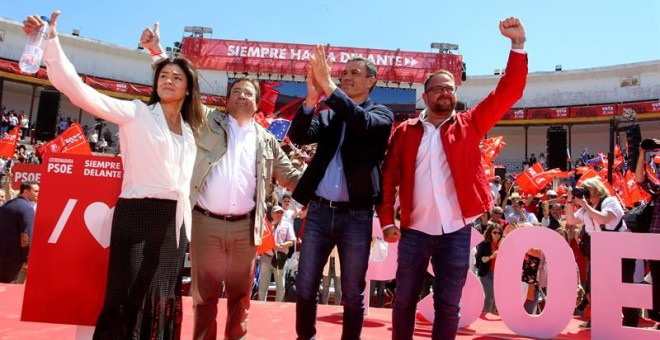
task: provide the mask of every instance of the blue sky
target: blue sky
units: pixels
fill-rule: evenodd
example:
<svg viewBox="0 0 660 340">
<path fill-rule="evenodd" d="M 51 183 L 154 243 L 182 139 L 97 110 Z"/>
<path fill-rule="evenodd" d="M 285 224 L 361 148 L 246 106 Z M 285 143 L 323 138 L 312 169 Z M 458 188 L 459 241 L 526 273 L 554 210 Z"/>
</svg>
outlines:
<svg viewBox="0 0 660 340">
<path fill-rule="evenodd" d="M 510 44 L 498 31 L 498 21 L 509 16 L 518 16 L 526 27 L 530 71 L 553 71 L 558 63 L 568 70 L 622 64 L 660 59 L 660 0 L 597 1 L 576 0 L 540 1 L 486 0 L 438 1 L 367 0 L 359 1 L 340 0 L 272 1 L 208 1 L 204 0 L 182 1 L 124 1 L 47 1 L 43 0 L 21 1 L 4 1 L 0 16 L 21 22 L 29 14 L 48 14 L 57 7 L 62 10 L 58 25 L 61 32 L 69 33 L 78 28 L 81 36 L 128 47 L 136 47 L 141 30 L 156 21 L 161 22 L 161 35 L 166 46 L 182 39 L 184 26 L 212 26 L 214 38 L 311 44 L 318 43 L 340 46 L 391 49 L 431 52 L 430 42 L 445 42 L 459 44 L 459 51 L 467 65 L 468 75 L 487 75 L 504 66 Z"/>
</svg>

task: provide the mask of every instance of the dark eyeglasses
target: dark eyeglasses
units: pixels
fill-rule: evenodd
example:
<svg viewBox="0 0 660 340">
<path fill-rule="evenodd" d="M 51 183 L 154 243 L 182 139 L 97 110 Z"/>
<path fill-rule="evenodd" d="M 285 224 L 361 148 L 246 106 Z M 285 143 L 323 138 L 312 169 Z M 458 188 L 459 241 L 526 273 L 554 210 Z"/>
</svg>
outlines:
<svg viewBox="0 0 660 340">
<path fill-rule="evenodd" d="M 492 231 L 492 234 L 502 234 L 502 232 L 498 231 Z"/>
<path fill-rule="evenodd" d="M 455 92 L 455 88 L 450 86 L 435 86 L 426 90 L 425 93 L 427 93 L 431 92 L 435 94 L 448 93 L 453 93 Z"/>
</svg>

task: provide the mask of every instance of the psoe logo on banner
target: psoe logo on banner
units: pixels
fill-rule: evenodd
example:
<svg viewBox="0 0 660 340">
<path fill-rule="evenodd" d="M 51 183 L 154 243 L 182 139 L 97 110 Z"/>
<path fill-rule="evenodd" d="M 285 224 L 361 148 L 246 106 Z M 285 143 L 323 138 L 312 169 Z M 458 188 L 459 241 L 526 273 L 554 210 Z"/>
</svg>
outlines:
<svg viewBox="0 0 660 340">
<path fill-rule="evenodd" d="M 42 164 L 26 163 L 16 163 L 13 168 L 13 175 L 11 179 L 11 188 L 14 190 L 19 190 L 21 183 L 28 181 L 33 181 L 40 182 L 42 173 Z"/>
<path fill-rule="evenodd" d="M 86 207 L 83 216 L 86 228 L 101 247 L 105 249 L 109 247 L 110 243 L 110 237 L 112 217 L 114 210 L 104 203 L 100 202 L 93 202 Z M 48 240 L 49 244 L 57 244 L 60 236 L 64 230 L 78 201 L 77 199 L 69 199 L 61 213 L 57 222 Z"/>
</svg>

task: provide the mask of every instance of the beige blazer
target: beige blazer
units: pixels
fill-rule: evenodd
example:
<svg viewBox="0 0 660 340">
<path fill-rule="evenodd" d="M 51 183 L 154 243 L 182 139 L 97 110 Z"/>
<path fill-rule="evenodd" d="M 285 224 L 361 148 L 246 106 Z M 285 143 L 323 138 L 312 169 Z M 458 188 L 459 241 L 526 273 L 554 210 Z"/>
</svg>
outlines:
<svg viewBox="0 0 660 340">
<path fill-rule="evenodd" d="M 251 217 L 253 226 L 251 239 L 254 245 L 260 245 L 266 214 L 266 198 L 269 192 L 271 178 L 275 178 L 281 185 L 291 190 L 296 186 L 302 173 L 294 168 L 276 138 L 259 124 L 254 122 L 258 139 L 256 160 L 257 182 L 255 197 L 255 211 Z M 192 207 L 196 204 L 199 193 L 209 172 L 219 161 L 222 156 L 226 153 L 228 144 L 227 134 L 230 130 L 227 121 L 227 114 L 215 109 L 207 109 L 208 125 L 202 128 L 199 135 L 197 153 L 192 176 L 190 199 Z"/>
</svg>

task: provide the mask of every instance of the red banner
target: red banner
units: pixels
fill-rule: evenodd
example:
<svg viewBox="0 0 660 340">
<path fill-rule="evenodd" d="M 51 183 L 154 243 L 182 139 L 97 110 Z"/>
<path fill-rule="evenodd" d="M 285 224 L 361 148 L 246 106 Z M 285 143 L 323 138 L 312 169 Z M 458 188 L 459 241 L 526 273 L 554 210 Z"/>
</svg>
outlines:
<svg viewBox="0 0 660 340">
<path fill-rule="evenodd" d="M 570 107 L 570 117 L 587 117 L 610 116 L 614 116 L 616 109 L 616 105 L 612 104 L 613 105 L 600 105 L 582 106 Z"/>
<path fill-rule="evenodd" d="M 526 118 L 526 114 L 525 109 L 509 109 L 505 114 L 502 119 L 507 120 L 517 120 L 524 119 Z"/>
<path fill-rule="evenodd" d="M 129 84 L 124 82 L 117 81 L 98 78 L 87 76 L 84 77 L 84 82 L 88 85 L 96 89 L 111 91 L 113 92 L 128 93 Z"/>
<path fill-rule="evenodd" d="M 14 157 L 16 145 L 18 141 L 19 132 L 21 127 L 17 126 L 7 134 L 0 139 L 0 156 L 3 157 L 12 158 Z"/>
<path fill-rule="evenodd" d="M 632 103 L 628 103 L 618 104 L 616 111 L 617 115 L 622 115 L 625 110 L 631 110 L 638 114 L 660 112 L 660 100 L 656 100 L 654 101 L 640 102 Z"/>
<path fill-rule="evenodd" d="M 91 150 L 89 144 L 79 123 L 74 123 L 61 134 L 44 145 L 44 153 L 61 153 L 72 154 L 91 155 Z"/>
<path fill-rule="evenodd" d="M 99 78 L 88 76 L 84 76 L 83 81 L 88 85 L 95 89 L 121 93 L 129 94 L 146 97 L 150 97 L 152 92 L 152 87 L 150 86 L 130 83 L 107 79 Z"/>
<path fill-rule="evenodd" d="M 18 66 L 18 63 L 13 61 L 0 59 L 0 71 L 9 72 L 7 73 L 21 74 L 21 72 Z"/>
<path fill-rule="evenodd" d="M 313 45 L 283 43 L 261 42 L 242 40 L 229 40 L 186 37 L 183 41 L 182 54 L 191 60 L 199 68 L 235 72 L 241 72 L 294 75 L 306 76 L 306 65 L 312 51 Z M 333 60 L 332 73 L 333 77 L 340 77 L 344 68 L 344 64 L 352 57 L 359 56 L 372 60 L 378 69 L 378 79 L 386 81 L 423 83 L 427 74 L 439 69 L 447 69 L 455 75 L 457 85 L 461 84 L 462 66 L 462 55 L 447 54 L 359 48 L 327 46 L 326 51 L 328 57 Z"/>
<path fill-rule="evenodd" d="M 120 192 L 122 176 L 122 166 L 120 158 L 116 157 L 51 154 L 44 157 L 43 172 L 40 185 L 40 201 L 47 203 L 38 205 L 30 254 L 28 279 L 26 284 L 21 321 L 28 321 L 84 325 L 94 325 L 101 309 L 104 297 L 109 252 L 110 230 L 104 227 Z"/>
<path fill-rule="evenodd" d="M 151 97 L 152 90 L 151 86 L 150 86 L 135 84 L 128 83 L 128 93 L 135 95 L 147 97 Z"/>
<path fill-rule="evenodd" d="M 226 105 L 227 98 L 223 96 L 212 95 L 206 94 L 202 94 L 201 97 L 202 103 L 206 105 L 215 106 L 220 106 L 225 107 Z"/>
<path fill-rule="evenodd" d="M 526 118 L 529 119 L 541 119 L 562 118 L 568 118 L 569 114 L 569 107 L 561 107 L 559 108 L 528 108 Z"/>
<path fill-rule="evenodd" d="M 25 181 L 35 181 L 40 182 L 41 175 L 42 169 L 42 164 L 26 163 L 15 163 L 12 168 L 11 188 L 14 190 L 19 190 L 21 184 Z"/>
</svg>

